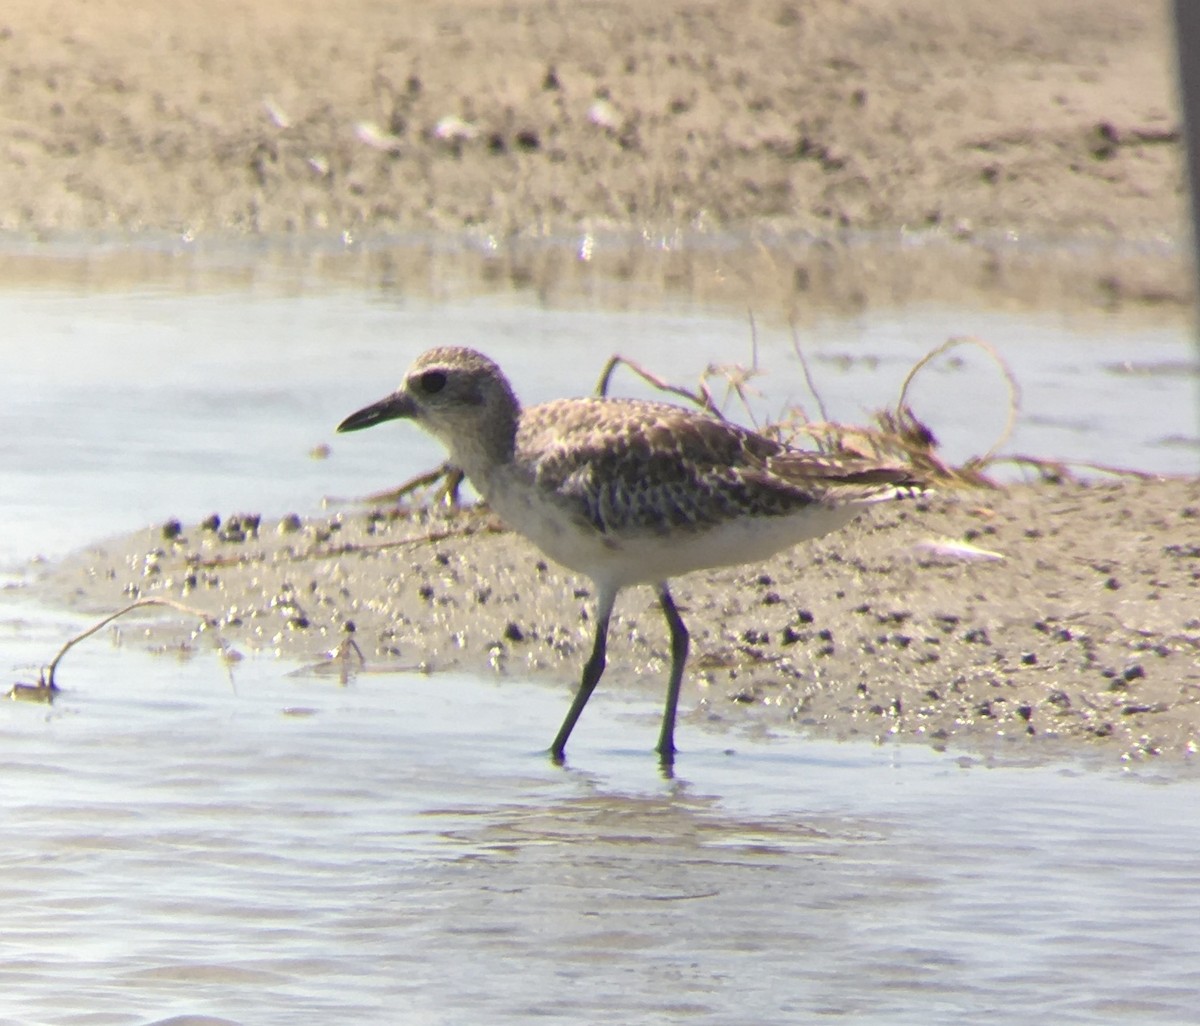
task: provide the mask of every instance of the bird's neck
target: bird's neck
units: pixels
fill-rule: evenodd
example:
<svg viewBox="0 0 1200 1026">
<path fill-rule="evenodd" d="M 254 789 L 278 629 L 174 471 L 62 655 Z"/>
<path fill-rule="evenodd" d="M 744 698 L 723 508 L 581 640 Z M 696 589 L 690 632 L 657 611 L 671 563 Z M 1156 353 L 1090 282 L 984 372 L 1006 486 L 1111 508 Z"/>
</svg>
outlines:
<svg viewBox="0 0 1200 1026">
<path fill-rule="evenodd" d="M 463 432 L 456 437 L 450 447 L 451 461 L 462 470 L 480 492 L 486 495 L 489 482 L 497 472 L 505 473 L 511 465 L 514 457 L 520 409 L 515 403 L 511 408 L 506 407 L 501 416 L 492 410 L 488 418 L 473 430 Z"/>
</svg>

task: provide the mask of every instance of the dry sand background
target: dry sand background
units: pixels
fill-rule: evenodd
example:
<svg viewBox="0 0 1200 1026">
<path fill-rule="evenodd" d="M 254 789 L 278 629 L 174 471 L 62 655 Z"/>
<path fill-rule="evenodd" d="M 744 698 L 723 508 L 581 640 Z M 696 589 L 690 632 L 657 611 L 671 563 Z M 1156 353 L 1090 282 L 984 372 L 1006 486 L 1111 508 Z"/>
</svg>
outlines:
<svg viewBox="0 0 1200 1026">
<path fill-rule="evenodd" d="M 669 237 L 680 230 L 745 232 L 775 244 L 767 257 L 758 246 L 729 273 L 746 291 L 773 288 L 782 304 L 960 298 L 981 290 L 995 301 L 1169 307 L 1177 317 L 1192 291 L 1179 251 L 1161 244 L 1181 237 L 1184 205 L 1168 5 L 1105 0 L 931 0 L 606 2 L 366 0 L 195 4 L 8 0 L 0 14 L 0 229 L 31 233 L 121 232 L 375 234 L 471 228 L 500 239 L 615 229 Z M 930 231 L 946 245 L 895 247 L 899 230 Z M 780 235 L 811 232 L 827 244 L 795 251 Z M 837 243 L 847 229 L 858 233 L 852 252 Z"/>
<path fill-rule="evenodd" d="M 1180 150 L 1167 5 L 1108 0 L 627 2 L 155 3 L 8 0 L 0 14 L 0 229 L 23 236 L 262 235 L 375 237 L 464 230 L 496 238 L 501 250 L 522 240 L 608 231 L 654 239 L 726 233 L 744 243 L 725 263 L 722 298 L 770 295 L 775 309 L 928 299 L 1140 310 L 1180 320 L 1190 310 Z M 680 589 L 696 639 L 693 667 L 704 717 L 972 743 L 1087 739 L 1125 757 L 1194 753 L 1200 740 L 1200 495 L 1195 484 L 1145 482 L 964 496 L 893 515 L 762 568 L 690 578 Z M 489 535 L 374 551 L 364 547 L 422 527 L 352 514 L 290 534 L 223 542 L 193 525 L 177 543 L 154 530 L 67 562 L 43 582 L 58 599 L 98 612 L 134 593 L 182 596 L 220 616 L 227 645 L 263 645 L 309 659 L 336 645 L 349 618 L 371 662 L 542 669 L 573 680 L 586 634 L 576 582 L 538 568 L 537 554 Z M 610 685 L 662 675 L 663 630 L 642 596 L 625 600 L 614 636 Z M 702 292 L 717 276 L 679 267 L 675 248 L 623 257 L 617 273 Z M 1002 562 L 941 564 L 913 546 L 941 534 L 1003 552 Z M 522 285 L 564 261 L 555 250 L 538 266 L 508 265 Z M 330 557 L 331 538 L 352 549 Z M 902 231 L 925 233 L 901 247 Z"/>
</svg>

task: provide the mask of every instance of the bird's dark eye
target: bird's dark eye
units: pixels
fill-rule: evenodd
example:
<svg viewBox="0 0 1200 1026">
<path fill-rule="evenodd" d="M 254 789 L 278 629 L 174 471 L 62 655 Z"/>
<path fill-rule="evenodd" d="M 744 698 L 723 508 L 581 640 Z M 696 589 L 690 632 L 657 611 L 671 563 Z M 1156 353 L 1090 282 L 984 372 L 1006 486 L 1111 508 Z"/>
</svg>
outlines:
<svg viewBox="0 0 1200 1026">
<path fill-rule="evenodd" d="M 445 372 L 440 370 L 429 370 L 420 375 L 418 382 L 419 387 L 422 392 L 430 395 L 438 393 L 445 387 L 447 380 L 447 376 Z"/>
</svg>

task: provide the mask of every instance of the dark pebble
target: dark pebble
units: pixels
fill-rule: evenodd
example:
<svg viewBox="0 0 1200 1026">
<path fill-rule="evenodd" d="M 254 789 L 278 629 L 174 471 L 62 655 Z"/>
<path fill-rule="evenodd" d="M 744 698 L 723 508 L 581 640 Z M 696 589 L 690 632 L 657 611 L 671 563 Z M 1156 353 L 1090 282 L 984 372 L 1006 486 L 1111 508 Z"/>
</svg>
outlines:
<svg viewBox="0 0 1200 1026">
<path fill-rule="evenodd" d="M 162 537 L 166 540 L 174 540 L 180 537 L 182 533 L 182 525 L 179 520 L 173 518 L 164 523 L 162 527 Z"/>
<path fill-rule="evenodd" d="M 518 643 L 525 640 L 525 635 L 522 629 L 517 623 L 510 621 L 506 626 L 504 632 L 504 638 L 511 642 Z"/>
<path fill-rule="evenodd" d="M 213 532 L 217 531 L 221 524 L 221 519 L 219 515 L 215 513 L 201 521 L 199 527 L 203 530 Z"/>
</svg>

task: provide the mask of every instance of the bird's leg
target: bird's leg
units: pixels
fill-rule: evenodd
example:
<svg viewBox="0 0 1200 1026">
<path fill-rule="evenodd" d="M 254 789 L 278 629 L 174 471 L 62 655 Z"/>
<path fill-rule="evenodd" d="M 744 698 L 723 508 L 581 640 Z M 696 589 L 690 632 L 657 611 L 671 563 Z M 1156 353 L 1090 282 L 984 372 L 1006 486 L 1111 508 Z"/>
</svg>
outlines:
<svg viewBox="0 0 1200 1026">
<path fill-rule="evenodd" d="M 670 630 L 672 660 L 661 732 L 657 750 L 663 764 L 668 766 L 673 762 L 675 753 L 674 732 L 676 713 L 682 678 L 688 652 L 689 638 L 688 632 L 676 607 L 665 580 L 657 586 L 659 601 Z"/>
<path fill-rule="evenodd" d="M 569 737 L 581 713 L 603 673 L 606 665 L 606 645 L 610 619 L 616 595 L 615 591 L 600 589 L 597 596 L 596 625 L 592 652 L 583 670 L 581 682 L 570 708 L 550 749 L 550 753 L 555 762 L 561 763 L 564 759 L 564 750 Z"/>
</svg>

